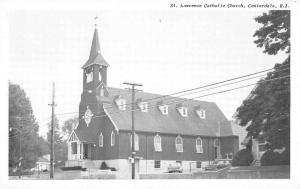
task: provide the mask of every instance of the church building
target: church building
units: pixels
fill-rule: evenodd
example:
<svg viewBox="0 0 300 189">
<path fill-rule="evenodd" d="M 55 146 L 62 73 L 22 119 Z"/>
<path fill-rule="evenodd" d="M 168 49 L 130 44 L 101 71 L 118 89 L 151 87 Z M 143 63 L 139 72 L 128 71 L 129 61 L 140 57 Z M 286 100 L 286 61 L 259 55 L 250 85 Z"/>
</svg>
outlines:
<svg viewBox="0 0 300 189">
<path fill-rule="evenodd" d="M 132 122 L 131 111 L 131 90 L 109 87 L 109 65 L 101 54 L 97 27 L 94 32 L 89 57 L 86 63 L 82 66 L 83 86 L 79 108 L 79 122 L 71 134 L 68 140 L 68 160 L 65 166 L 79 166 L 86 167 L 92 164 L 95 169 L 99 169 L 103 161 L 110 167 L 114 167 L 118 172 L 122 172 L 130 178 L 131 170 L 131 140 L 134 138 L 135 143 L 134 147 L 136 154 L 135 163 L 136 173 L 167 172 L 168 166 L 176 164 L 181 164 L 184 172 L 199 170 L 215 159 L 222 159 L 229 158 L 238 151 L 238 137 L 233 134 L 230 122 L 214 102 L 210 102 L 194 100 L 144 92 L 137 92 L 135 96 L 135 133 L 133 137 L 131 135 Z"/>
</svg>

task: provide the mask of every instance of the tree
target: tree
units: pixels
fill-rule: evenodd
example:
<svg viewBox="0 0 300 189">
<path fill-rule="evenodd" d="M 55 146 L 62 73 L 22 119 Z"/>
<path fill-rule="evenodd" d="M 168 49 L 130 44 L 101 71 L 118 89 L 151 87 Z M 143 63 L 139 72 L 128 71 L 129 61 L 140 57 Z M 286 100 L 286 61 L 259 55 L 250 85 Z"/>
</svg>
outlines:
<svg viewBox="0 0 300 189">
<path fill-rule="evenodd" d="M 54 130 L 53 135 L 54 141 L 53 139 L 54 145 L 54 161 L 57 162 L 62 161 L 66 161 L 67 159 L 67 146 L 66 142 L 63 138 L 63 136 L 60 130 L 59 123 L 59 122 L 56 116 L 54 119 Z M 49 149 L 51 149 L 51 123 L 48 124 L 49 130 L 49 131 L 47 134 L 47 140 L 49 144 Z"/>
<path fill-rule="evenodd" d="M 280 50 L 285 52 L 289 54 L 290 52 L 290 11 L 288 10 L 272 10 L 274 11 L 270 11 L 267 13 L 263 13 L 263 15 L 261 16 L 256 17 L 255 20 L 259 23 L 264 25 L 260 28 L 254 33 L 254 37 L 258 38 L 253 42 L 256 43 L 258 47 L 263 47 L 264 51 L 262 52 L 272 55 L 276 55 Z"/>
<path fill-rule="evenodd" d="M 290 76 L 290 11 L 279 11 L 271 11 L 255 18 L 256 22 L 263 24 L 263 27 L 256 31 L 254 35 L 257 39 L 253 42 L 259 47 L 264 48 L 263 52 L 271 55 L 275 55 L 280 51 L 285 52 L 287 56 L 286 60 L 280 64 L 275 64 L 274 71 L 268 73 L 266 77 L 261 79 L 260 81 L 252 91 L 246 100 L 244 100 L 241 106 L 237 108 L 236 118 L 239 122 L 241 126 L 247 126 L 248 136 L 255 138 L 264 138 L 268 143 L 267 149 L 286 148 L 288 152 L 290 148 L 290 78 L 285 76 Z M 275 78 L 286 77 L 281 79 L 277 79 Z M 271 79 L 273 81 L 264 82 Z"/>
<path fill-rule="evenodd" d="M 66 137 L 64 137 L 66 140 L 71 133 L 75 127 L 78 123 L 78 118 L 71 118 L 67 120 L 66 120 L 63 125 L 62 128 L 63 135 Z"/>
<path fill-rule="evenodd" d="M 30 168 L 35 166 L 35 163 L 38 157 L 44 153 L 46 149 L 39 145 L 45 142 L 38 134 L 38 129 L 39 127 L 35 119 L 30 101 L 25 92 L 19 85 L 10 83 L 9 81 L 9 131 L 9 168 L 16 167 L 19 161 L 20 156 L 19 151 L 21 142 L 21 157 L 23 157 L 22 164 L 22 168 Z"/>
</svg>

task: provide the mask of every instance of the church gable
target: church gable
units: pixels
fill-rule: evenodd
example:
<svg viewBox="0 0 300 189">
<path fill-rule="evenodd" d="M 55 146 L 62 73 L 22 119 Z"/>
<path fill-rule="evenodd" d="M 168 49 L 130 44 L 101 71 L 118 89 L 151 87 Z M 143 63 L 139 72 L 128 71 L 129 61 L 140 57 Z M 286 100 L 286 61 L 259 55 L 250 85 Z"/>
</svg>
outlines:
<svg viewBox="0 0 300 189">
<path fill-rule="evenodd" d="M 108 97 L 109 95 L 109 93 L 106 86 L 103 82 L 100 82 L 98 86 L 96 88 L 96 96 L 99 97 Z"/>
<path fill-rule="evenodd" d="M 76 135 L 75 131 L 73 130 L 68 140 L 66 141 L 70 142 L 79 141 L 78 137 Z"/>
</svg>

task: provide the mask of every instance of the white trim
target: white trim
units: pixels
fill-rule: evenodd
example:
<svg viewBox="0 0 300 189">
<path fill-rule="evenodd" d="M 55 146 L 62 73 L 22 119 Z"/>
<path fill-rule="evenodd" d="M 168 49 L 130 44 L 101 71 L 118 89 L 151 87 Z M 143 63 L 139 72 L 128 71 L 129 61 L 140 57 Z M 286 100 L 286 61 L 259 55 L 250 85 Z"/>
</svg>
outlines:
<svg viewBox="0 0 300 189">
<path fill-rule="evenodd" d="M 183 143 L 183 139 L 179 134 L 175 139 L 175 144 L 176 152 L 178 152 L 182 153 L 183 151 Z M 181 139 L 181 144 L 178 143 L 177 145 L 177 140 L 178 138 Z M 179 150 L 178 151 L 178 146 L 181 145 L 182 147 L 181 149 L 182 149 L 182 150 Z"/>
<path fill-rule="evenodd" d="M 75 130 L 73 130 L 68 138 L 67 142 L 70 143 L 70 141 L 69 141 L 71 137 L 73 134 L 74 133 L 76 137 L 77 140 L 75 141 L 79 141 L 78 137 L 75 132 Z M 72 140 L 71 142 L 73 142 Z"/>
<path fill-rule="evenodd" d="M 203 153 L 203 142 L 201 138 L 202 137 L 197 137 L 195 141 L 196 153 Z M 197 145 L 197 140 L 200 140 L 201 141 L 201 145 Z M 197 146 L 199 146 L 199 151 L 197 147 Z"/>
<path fill-rule="evenodd" d="M 111 136 L 111 146 L 115 146 L 115 141 L 116 135 L 112 129 Z M 113 138 L 114 135 L 114 140 L 112 140 Z"/>
<path fill-rule="evenodd" d="M 155 135 L 153 141 L 154 139 L 153 143 L 154 141 L 154 151 L 157 152 L 162 152 L 162 145 L 161 136 L 157 134 Z M 159 145 L 160 146 L 157 150 L 156 145 L 156 141 L 155 143 L 156 137 L 159 137 L 160 142 Z"/>
<path fill-rule="evenodd" d="M 99 147 L 103 147 L 103 141 L 104 143 L 103 136 L 102 132 L 101 132 L 98 139 L 99 139 L 99 144 L 98 142 Z M 100 143 L 100 136 L 101 138 L 101 146 Z"/>
<path fill-rule="evenodd" d="M 114 128 L 118 133 L 119 131 L 119 130 L 112 118 L 109 114 L 107 110 L 103 107 L 103 104 L 102 107 L 105 113 L 108 117 L 112 123 L 114 127 Z"/>
<path fill-rule="evenodd" d="M 168 105 L 159 105 L 159 108 L 162 114 L 164 115 L 168 115 Z M 164 111 L 165 110 L 167 111 Z"/>
<path fill-rule="evenodd" d="M 115 102 L 117 105 L 119 110 L 124 111 L 126 110 L 126 99 L 120 98 L 119 98 L 115 100 Z"/>
<path fill-rule="evenodd" d="M 148 103 L 146 102 L 141 102 L 138 104 L 141 111 L 142 112 L 148 112 Z"/>
<path fill-rule="evenodd" d="M 196 111 L 200 119 L 206 119 L 206 110 L 202 109 L 200 109 L 196 110 Z"/>
<path fill-rule="evenodd" d="M 184 117 L 188 117 L 188 108 L 183 106 L 179 107 L 177 109 L 181 116 Z"/>
</svg>

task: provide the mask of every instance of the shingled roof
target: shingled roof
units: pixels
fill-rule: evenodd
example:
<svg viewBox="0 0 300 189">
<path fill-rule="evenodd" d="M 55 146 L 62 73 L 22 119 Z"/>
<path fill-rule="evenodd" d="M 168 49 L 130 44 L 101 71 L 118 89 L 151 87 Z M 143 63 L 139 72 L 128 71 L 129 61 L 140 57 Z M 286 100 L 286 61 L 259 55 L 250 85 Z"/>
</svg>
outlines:
<svg viewBox="0 0 300 189">
<path fill-rule="evenodd" d="M 75 132 L 75 133 L 78 138 L 79 141 L 87 143 L 95 143 L 96 139 L 95 136 L 96 138 L 95 134 L 92 134 L 88 131 L 90 130 L 82 129 L 77 129 L 73 131 Z"/>
<path fill-rule="evenodd" d="M 210 102 L 194 100 L 190 100 L 182 98 L 172 98 L 172 101 L 182 101 L 179 103 L 188 108 L 188 117 L 182 117 L 176 108 L 177 103 L 168 105 L 169 106 L 168 115 L 163 115 L 158 108 L 158 100 L 149 101 L 148 105 L 149 107 L 148 112 L 142 112 L 138 109 L 135 113 L 135 130 L 138 131 L 158 133 L 175 134 L 187 135 L 208 136 L 214 137 L 219 136 L 229 136 L 233 135 L 230 123 L 214 102 Z M 127 106 L 125 111 L 120 111 L 114 101 L 115 97 L 119 95 L 121 99 L 126 99 L 126 104 L 131 103 L 131 92 L 127 90 L 107 87 L 110 96 L 105 98 L 106 103 L 103 103 L 103 107 L 111 120 L 119 130 L 131 130 L 131 115 L 130 106 Z M 141 92 L 136 93 L 136 99 L 145 100 L 160 97 L 162 97 L 162 95 Z M 206 110 L 206 119 L 200 119 L 196 112 L 197 107 Z M 160 99 L 160 103 L 170 103 L 169 97 Z M 111 103 L 107 103 L 108 100 Z"/>
</svg>

